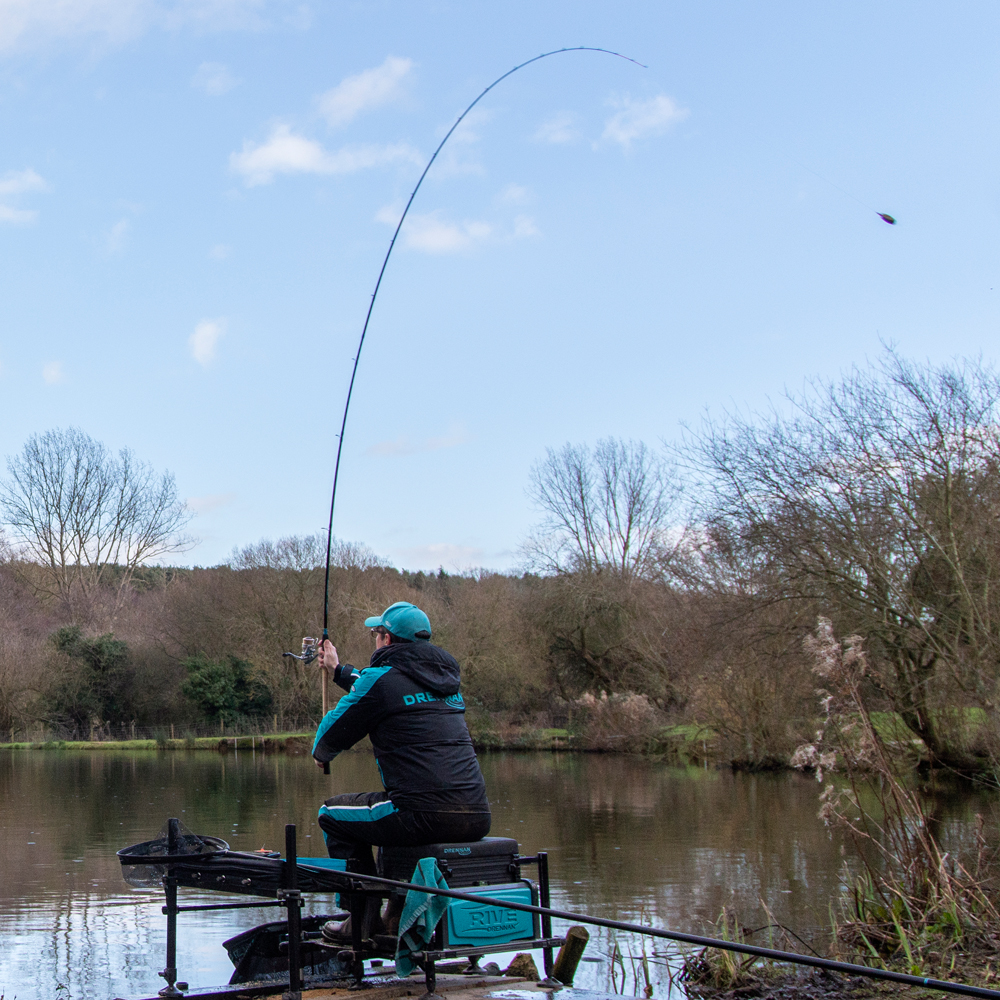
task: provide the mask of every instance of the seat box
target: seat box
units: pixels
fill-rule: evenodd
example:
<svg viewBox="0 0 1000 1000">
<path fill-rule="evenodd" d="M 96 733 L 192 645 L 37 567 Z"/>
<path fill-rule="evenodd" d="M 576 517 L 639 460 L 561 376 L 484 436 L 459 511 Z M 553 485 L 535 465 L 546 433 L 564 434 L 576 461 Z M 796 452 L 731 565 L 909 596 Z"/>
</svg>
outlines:
<svg viewBox="0 0 1000 1000">
<path fill-rule="evenodd" d="M 411 847 L 380 847 L 378 854 L 378 874 L 383 877 L 399 881 L 409 882 L 418 863 L 423 858 L 434 857 L 449 886 L 453 888 L 510 883 L 520 878 L 520 869 L 515 860 L 519 853 L 518 842 L 512 838 L 488 837 L 471 843 L 442 843 Z"/>
<path fill-rule="evenodd" d="M 470 901 L 451 899 L 443 921 L 445 948 L 503 945 L 513 942 L 538 937 L 538 915 L 490 903 L 474 903 Z M 537 891 L 534 885 L 526 880 L 514 883 L 470 888 L 466 891 L 496 899 L 537 906 Z"/>
</svg>

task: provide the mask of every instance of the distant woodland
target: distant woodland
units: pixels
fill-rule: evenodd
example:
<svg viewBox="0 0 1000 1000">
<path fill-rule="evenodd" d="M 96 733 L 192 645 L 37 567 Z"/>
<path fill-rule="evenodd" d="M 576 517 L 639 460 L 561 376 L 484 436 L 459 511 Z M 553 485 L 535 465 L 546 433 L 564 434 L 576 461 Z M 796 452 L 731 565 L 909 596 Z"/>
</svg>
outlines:
<svg viewBox="0 0 1000 1000">
<path fill-rule="evenodd" d="M 335 544 L 330 627 L 343 659 L 364 666 L 373 646 L 362 619 L 397 600 L 410 600 L 428 611 L 435 639 L 460 659 L 471 728 L 482 745 L 514 745 L 528 732 L 559 732 L 572 746 L 703 755 L 744 768 L 785 766 L 824 716 L 814 658 L 803 645 L 823 618 L 836 637 L 859 637 L 867 664 L 857 690 L 877 719 L 890 719 L 917 760 L 968 773 L 991 773 L 997 758 L 1000 644 L 1000 378 L 978 360 L 935 367 L 887 352 L 877 363 L 828 382 L 816 381 L 762 413 L 733 412 L 699 425 L 670 447 L 615 440 L 552 449 L 533 469 L 526 491 L 539 516 L 537 528 L 524 542 L 519 572 L 413 573 L 394 569 L 363 545 Z M 174 726 L 179 733 L 221 725 L 288 729 L 313 725 L 321 715 L 317 670 L 280 657 L 320 631 L 325 537 L 287 538 L 250 544 L 213 568 L 163 568 L 182 559 L 189 516 L 169 475 L 157 473 L 127 450 L 114 454 L 77 429 L 36 434 L 9 462 L 0 489 L 0 739 L 41 728 L 53 738 L 118 736 L 130 727 Z"/>
</svg>

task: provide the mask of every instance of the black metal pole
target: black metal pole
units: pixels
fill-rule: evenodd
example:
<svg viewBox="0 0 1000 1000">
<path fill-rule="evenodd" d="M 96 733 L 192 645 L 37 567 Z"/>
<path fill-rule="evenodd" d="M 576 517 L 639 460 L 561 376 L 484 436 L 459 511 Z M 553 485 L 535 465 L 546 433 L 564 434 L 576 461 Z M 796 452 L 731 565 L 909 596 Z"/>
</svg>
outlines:
<svg viewBox="0 0 1000 1000">
<path fill-rule="evenodd" d="M 425 994 L 419 1000 L 430 1000 L 438 997 L 436 990 L 436 967 L 434 958 L 427 958 L 424 963 L 425 979 Z"/>
<path fill-rule="evenodd" d="M 159 992 L 159 996 L 182 996 L 181 992 L 175 985 L 177 977 L 176 958 L 177 896 L 177 880 L 173 873 L 172 867 L 168 866 L 163 882 L 165 891 L 165 905 L 163 911 L 167 917 L 166 954 L 165 969 L 159 974 L 166 980 L 166 984 Z M 179 823 L 177 818 L 169 818 L 167 826 L 167 856 L 173 856 L 177 853 L 179 836 Z"/>
<path fill-rule="evenodd" d="M 297 859 L 296 828 L 295 824 L 287 824 L 285 828 L 285 885 L 283 894 L 287 908 L 289 987 L 284 1000 L 298 1000 L 301 996 L 301 973 L 300 957 L 301 935 L 301 895 L 297 885 Z"/>
<path fill-rule="evenodd" d="M 537 855 L 537 859 L 539 886 L 539 901 L 542 908 L 550 908 L 550 888 L 547 858 L 547 852 L 539 851 Z M 553 950 L 550 946 L 543 949 L 544 979 L 551 979 L 553 968 Z M 541 937 L 546 938 L 552 938 L 551 916 L 544 913 L 541 917 Z"/>
<path fill-rule="evenodd" d="M 363 927 L 367 906 L 367 897 L 360 893 L 354 892 L 349 898 L 349 904 L 351 935 L 351 947 L 352 959 L 351 970 L 354 981 L 351 988 L 359 990 L 363 988 L 364 978 L 363 939 Z"/>
</svg>

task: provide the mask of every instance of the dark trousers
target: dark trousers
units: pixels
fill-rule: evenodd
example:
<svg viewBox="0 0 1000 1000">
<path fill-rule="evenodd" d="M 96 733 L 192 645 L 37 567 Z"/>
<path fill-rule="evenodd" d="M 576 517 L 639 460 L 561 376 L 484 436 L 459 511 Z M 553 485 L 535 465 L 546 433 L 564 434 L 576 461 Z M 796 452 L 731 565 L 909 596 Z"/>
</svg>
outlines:
<svg viewBox="0 0 1000 1000">
<path fill-rule="evenodd" d="M 425 812 L 398 810 L 385 792 L 343 793 L 328 799 L 319 809 L 318 823 L 324 834 L 329 856 L 346 859 L 350 870 L 363 874 L 377 874 L 371 846 L 415 846 L 444 842 L 470 842 L 479 840 L 489 833 L 491 817 L 486 805 L 481 812 Z"/>
</svg>

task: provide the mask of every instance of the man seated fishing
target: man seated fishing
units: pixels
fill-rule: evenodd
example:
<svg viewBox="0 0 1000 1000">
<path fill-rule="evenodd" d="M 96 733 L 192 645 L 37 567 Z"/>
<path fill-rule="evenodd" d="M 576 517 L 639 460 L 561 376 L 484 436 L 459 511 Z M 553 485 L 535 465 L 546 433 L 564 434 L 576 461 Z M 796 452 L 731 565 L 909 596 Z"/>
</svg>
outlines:
<svg viewBox="0 0 1000 1000">
<path fill-rule="evenodd" d="M 330 798 L 320 807 L 318 819 L 330 857 L 345 859 L 349 870 L 364 874 L 376 875 L 372 846 L 417 846 L 436 842 L 474 842 L 489 834 L 491 815 L 484 782 L 464 717 L 459 664 L 448 652 L 431 643 L 431 625 L 426 613 L 412 604 L 398 601 L 378 616 L 365 619 L 376 642 L 369 665 L 359 672 L 349 664 L 340 664 L 335 647 L 327 639 L 318 652 L 320 666 L 330 670 L 335 682 L 348 691 L 319 724 L 312 752 L 319 767 L 369 735 L 385 790 L 342 794 Z M 366 931 L 375 930 L 377 910 L 365 916 Z M 349 934 L 348 926 L 327 927 L 325 935 Z"/>
</svg>

